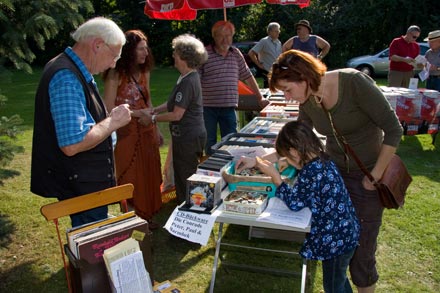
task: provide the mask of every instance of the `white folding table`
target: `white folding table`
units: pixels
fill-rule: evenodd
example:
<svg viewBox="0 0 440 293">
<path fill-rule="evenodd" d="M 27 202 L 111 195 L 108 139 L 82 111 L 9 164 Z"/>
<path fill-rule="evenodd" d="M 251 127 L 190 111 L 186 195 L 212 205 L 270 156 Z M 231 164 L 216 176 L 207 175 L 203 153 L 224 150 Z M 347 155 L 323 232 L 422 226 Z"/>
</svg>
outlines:
<svg viewBox="0 0 440 293">
<path fill-rule="evenodd" d="M 218 207 L 216 212 L 219 213 L 215 221 L 219 223 L 218 236 L 216 242 L 216 248 L 209 293 L 214 293 L 214 288 L 219 256 L 220 254 L 220 249 L 222 245 L 227 246 L 231 246 L 250 249 L 267 251 L 270 252 L 294 254 L 298 254 L 297 252 L 251 247 L 253 246 L 245 246 L 222 242 L 223 227 L 224 223 L 251 227 L 266 228 L 281 231 L 297 232 L 299 234 L 305 236 L 306 233 L 310 232 L 310 226 L 303 228 L 296 227 L 266 222 L 258 221 L 256 220 L 258 216 L 246 215 L 245 214 L 233 213 L 223 211 L 223 204 Z M 303 259 L 301 273 L 301 293 L 305 292 L 307 268 L 307 260 Z"/>
</svg>

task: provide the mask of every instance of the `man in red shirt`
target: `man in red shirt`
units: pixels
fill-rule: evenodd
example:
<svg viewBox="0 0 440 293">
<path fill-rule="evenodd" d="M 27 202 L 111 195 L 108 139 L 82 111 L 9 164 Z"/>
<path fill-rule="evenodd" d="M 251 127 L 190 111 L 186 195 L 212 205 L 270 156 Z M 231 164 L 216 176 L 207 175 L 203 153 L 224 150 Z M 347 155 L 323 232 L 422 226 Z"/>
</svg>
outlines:
<svg viewBox="0 0 440 293">
<path fill-rule="evenodd" d="M 390 62 L 388 78 L 388 86 L 408 88 L 409 84 L 410 78 L 414 77 L 414 68 L 417 66 L 415 58 L 419 55 L 420 51 L 419 45 L 416 41 L 420 35 L 421 31 L 419 27 L 415 25 L 411 25 L 407 30 L 406 34 L 400 37 L 393 39 L 389 47 L 389 56 Z"/>
</svg>

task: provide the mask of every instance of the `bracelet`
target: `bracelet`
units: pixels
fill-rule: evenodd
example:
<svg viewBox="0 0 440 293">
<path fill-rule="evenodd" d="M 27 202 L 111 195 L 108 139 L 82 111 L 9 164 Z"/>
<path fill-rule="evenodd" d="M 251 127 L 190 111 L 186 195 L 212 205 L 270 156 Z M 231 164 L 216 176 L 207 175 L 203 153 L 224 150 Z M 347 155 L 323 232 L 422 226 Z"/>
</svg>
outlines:
<svg viewBox="0 0 440 293">
<path fill-rule="evenodd" d="M 156 122 L 156 115 L 152 115 L 151 120 L 154 125 Z"/>
</svg>

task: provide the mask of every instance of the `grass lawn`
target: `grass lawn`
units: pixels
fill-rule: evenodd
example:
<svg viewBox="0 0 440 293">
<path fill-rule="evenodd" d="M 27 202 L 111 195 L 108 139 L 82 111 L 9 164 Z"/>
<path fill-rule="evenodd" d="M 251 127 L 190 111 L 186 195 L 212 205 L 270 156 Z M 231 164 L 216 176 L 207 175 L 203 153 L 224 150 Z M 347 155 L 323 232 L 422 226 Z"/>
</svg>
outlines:
<svg viewBox="0 0 440 293">
<path fill-rule="evenodd" d="M 17 155 L 12 163 L 0 172 L 19 172 L 18 175 L 6 180 L 0 191 L 0 292 L 68 292 L 54 225 L 45 221 L 39 210 L 41 206 L 55 200 L 34 196 L 29 190 L 30 163 L 34 94 L 41 71 L 37 69 L 32 76 L 14 72 L 10 80 L 0 80 L 1 94 L 6 95 L 10 101 L 0 107 L 0 116 L 9 116 L 17 113 L 24 119 L 23 132 L 18 138 L 17 143 L 25 147 L 25 152 Z M 414 180 L 409 189 L 405 208 L 401 210 L 386 210 L 380 235 L 377 256 L 380 279 L 377 285 L 377 292 L 440 292 L 440 169 L 439 142 L 433 147 L 430 135 L 404 136 L 398 152 L 406 163 Z M 205 247 L 172 237 L 163 228 L 153 232 L 153 248 L 154 278 L 159 281 L 171 280 L 186 292 L 208 292 L 215 247 L 213 236 Z M 220 263 L 216 281 L 215 292 L 299 292 L 300 279 L 296 277 L 283 277 L 226 269 Z M 224 249 L 226 258 L 258 264 L 300 270 L 300 260 L 256 253 L 250 255 L 239 249 Z M 151 89 L 154 106 L 164 102 L 176 81 L 178 74 L 174 68 L 158 68 L 152 74 Z M 307 292 L 322 292 L 322 275 L 319 262 L 309 262 Z M 239 243 L 247 243 L 248 228 L 237 226 L 227 226 L 224 238 Z M 276 249 L 298 249 L 301 244 L 253 238 L 254 245 Z M 172 201 L 164 205 L 156 220 L 164 225 L 176 204 Z M 160 124 L 168 145 L 169 139 L 167 124 Z M 60 221 L 61 229 L 68 227 L 70 223 L 67 217 Z M 164 162 L 168 146 L 164 146 L 160 151 Z M 111 206 L 112 212 L 117 212 L 117 206 Z M 383 84 L 384 80 L 378 80 L 378 84 Z"/>
</svg>

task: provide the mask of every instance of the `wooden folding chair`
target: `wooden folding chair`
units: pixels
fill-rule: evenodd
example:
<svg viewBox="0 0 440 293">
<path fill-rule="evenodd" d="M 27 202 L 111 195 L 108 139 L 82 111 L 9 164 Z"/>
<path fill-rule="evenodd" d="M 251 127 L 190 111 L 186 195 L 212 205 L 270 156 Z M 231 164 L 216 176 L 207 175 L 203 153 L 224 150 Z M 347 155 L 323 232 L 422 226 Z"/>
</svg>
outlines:
<svg viewBox="0 0 440 293">
<path fill-rule="evenodd" d="M 58 219 L 62 217 L 66 216 L 94 208 L 119 202 L 121 202 L 123 208 L 127 213 L 127 206 L 126 199 L 132 198 L 134 188 L 132 184 L 126 184 L 111 188 L 110 188 L 95 192 L 69 199 L 56 202 L 42 206 L 40 210 L 41 214 L 45 217 L 47 221 L 53 221 L 56 227 L 57 234 L 62 256 L 69 292 L 73 292 L 69 275 L 69 270 L 67 264 L 59 229 Z"/>
</svg>

